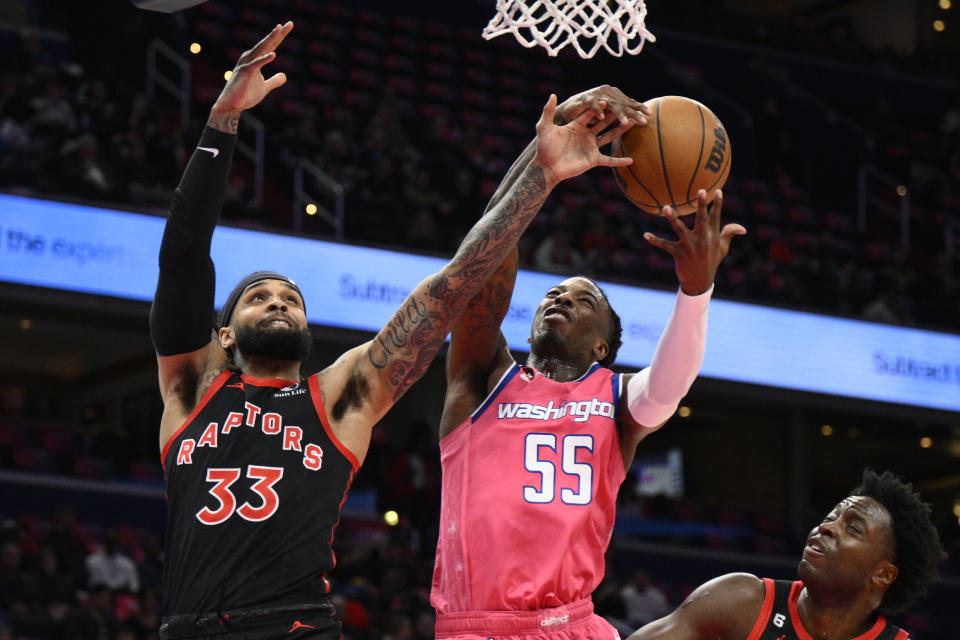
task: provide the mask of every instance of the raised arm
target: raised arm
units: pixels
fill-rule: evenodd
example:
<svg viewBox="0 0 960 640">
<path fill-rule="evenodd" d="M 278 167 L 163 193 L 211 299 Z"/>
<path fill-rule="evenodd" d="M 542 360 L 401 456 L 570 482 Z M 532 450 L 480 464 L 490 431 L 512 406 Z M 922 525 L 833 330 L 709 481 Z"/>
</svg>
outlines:
<svg viewBox="0 0 960 640">
<path fill-rule="evenodd" d="M 518 253 L 515 246 L 453 325 L 446 365 L 447 388 L 439 430 L 441 438 L 462 422 L 473 411 L 502 373 L 513 361 L 500 328 L 509 307 L 517 271 Z M 615 124 L 619 125 L 605 136 L 605 141 L 611 141 L 636 124 L 647 124 L 644 115 L 650 109 L 642 103 L 631 99 L 614 87 L 603 85 L 571 97 L 558 106 L 553 122 L 561 127 L 589 110 L 597 121 L 590 126 L 597 132 Z M 535 138 L 512 165 L 487 206 L 485 213 L 501 201 L 536 154 Z"/>
<path fill-rule="evenodd" d="M 160 442 L 165 441 L 164 430 L 171 424 L 178 424 L 192 409 L 213 375 L 222 370 L 226 362 L 224 353 L 214 339 L 213 331 L 214 291 L 214 266 L 210 256 L 211 239 L 221 210 L 241 113 L 259 103 L 269 92 L 283 84 L 287 78 L 281 72 L 265 80 L 260 69 L 275 58 L 275 49 L 292 29 L 293 23 L 277 26 L 259 43 L 241 56 L 229 80 L 211 110 L 207 125 L 173 196 L 159 254 L 159 277 L 150 316 L 150 329 L 158 360 L 160 390 L 165 406 Z"/>
<path fill-rule="evenodd" d="M 725 575 L 705 583 L 692 592 L 674 612 L 641 628 L 629 636 L 627 640 L 744 640 L 748 638 L 755 622 L 761 611 L 765 596 L 765 586 L 762 580 L 750 574 L 739 573 Z"/>
<path fill-rule="evenodd" d="M 593 115 L 585 113 L 566 126 L 556 126 L 553 121 L 557 97 L 551 96 L 537 125 L 537 147 L 533 157 L 504 195 L 470 230 L 453 259 L 437 273 L 420 283 L 373 340 L 352 350 L 321 374 L 321 389 L 329 403 L 327 407 L 332 426 L 344 443 L 362 460 L 365 455 L 372 427 L 429 365 L 455 320 L 516 244 L 517 240 L 556 184 L 596 166 L 621 166 L 631 163 L 630 158 L 613 158 L 601 154 L 598 147 L 604 142 L 588 124 Z"/>
<path fill-rule="evenodd" d="M 697 376 L 705 352 L 708 306 L 718 265 L 726 255 L 733 237 L 747 232 L 740 224 L 727 224 L 721 230 L 722 193 L 717 189 L 712 206 L 708 208 L 705 191 L 700 189 L 694 229 L 689 229 L 669 206 L 664 208 L 664 215 L 679 238 L 675 241 L 665 240 L 648 232 L 645 237 L 651 244 L 673 255 L 680 287 L 673 312 L 662 335 L 650 366 L 635 374 L 625 376 L 626 388 L 620 399 L 621 433 L 621 447 L 626 467 L 632 461 L 637 444 L 647 435 L 661 426 L 673 413 Z"/>
</svg>

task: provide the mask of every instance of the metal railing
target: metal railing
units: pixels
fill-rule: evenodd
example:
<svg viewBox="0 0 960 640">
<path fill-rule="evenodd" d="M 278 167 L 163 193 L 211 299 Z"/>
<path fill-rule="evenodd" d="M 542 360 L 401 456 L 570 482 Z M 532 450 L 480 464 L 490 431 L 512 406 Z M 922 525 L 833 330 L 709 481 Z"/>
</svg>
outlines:
<svg viewBox="0 0 960 640">
<path fill-rule="evenodd" d="M 244 126 L 239 129 L 236 149 L 241 155 L 249 160 L 253 166 L 254 182 L 252 206 L 259 208 L 263 205 L 264 195 L 265 138 L 265 124 L 259 119 L 246 111 L 241 114 L 241 122 Z M 252 146 L 245 141 L 246 134 L 244 132 L 248 129 L 253 130 L 253 142 Z"/>
<path fill-rule="evenodd" d="M 305 159 L 300 159 L 294 167 L 294 181 L 293 202 L 294 230 L 300 233 L 303 229 L 303 216 L 307 205 L 315 205 L 317 210 L 315 214 L 328 223 L 332 227 L 336 241 L 342 241 L 344 232 L 344 189 L 342 185 L 322 170 L 319 166 Z M 333 212 L 317 202 L 317 198 L 304 189 L 304 181 L 305 173 L 313 178 L 315 184 L 328 194 L 333 196 Z"/>
<path fill-rule="evenodd" d="M 960 221 L 955 218 L 951 218 L 947 220 L 944 231 L 944 248 L 945 254 L 948 260 L 952 261 L 955 255 L 957 248 L 956 244 L 957 240 L 957 236 L 960 231 Z"/>
<path fill-rule="evenodd" d="M 858 204 L 857 227 L 860 232 L 866 231 L 868 208 L 872 208 L 899 217 L 900 229 L 900 247 L 903 251 L 910 247 L 910 193 L 904 184 L 876 167 L 872 165 L 862 165 L 858 172 Z M 899 206 L 892 205 L 878 194 L 878 189 L 872 188 L 875 184 L 892 188 L 899 197 Z"/>
<path fill-rule="evenodd" d="M 827 102 L 792 79 L 786 69 L 775 65 L 768 61 L 753 65 L 754 71 L 763 75 L 770 84 L 779 87 L 793 102 L 806 103 L 809 107 L 810 113 L 816 115 L 830 125 L 839 125 L 845 130 L 856 134 L 861 140 L 864 147 L 871 150 L 875 148 L 876 141 L 874 135 L 855 120 L 843 114 L 831 104 Z"/>
<path fill-rule="evenodd" d="M 189 113 L 191 90 L 191 68 L 187 60 L 159 39 L 154 38 L 149 44 L 147 51 L 146 74 L 146 91 L 148 98 L 154 99 L 158 88 L 162 89 L 177 100 L 179 104 L 181 119 L 180 126 L 182 130 L 186 128 L 189 117 Z M 180 78 L 172 78 L 161 70 L 158 65 L 162 59 L 180 71 Z"/>
</svg>

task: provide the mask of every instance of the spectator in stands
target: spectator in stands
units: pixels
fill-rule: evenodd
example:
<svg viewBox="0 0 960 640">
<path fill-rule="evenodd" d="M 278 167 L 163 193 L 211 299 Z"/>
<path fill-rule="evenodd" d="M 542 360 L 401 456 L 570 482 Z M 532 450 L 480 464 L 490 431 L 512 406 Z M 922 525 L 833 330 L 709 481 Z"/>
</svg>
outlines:
<svg viewBox="0 0 960 640">
<path fill-rule="evenodd" d="M 35 96 L 30 102 L 31 114 L 30 123 L 33 128 L 40 131 L 61 134 L 69 133 L 77 130 L 77 118 L 74 110 L 67 98 L 67 90 L 52 71 L 45 71 L 43 80 L 44 88 L 42 95 Z"/>
<path fill-rule="evenodd" d="M 438 207 L 441 201 L 441 195 L 433 184 L 429 172 L 423 167 L 417 169 L 412 178 L 406 182 L 403 191 L 403 195 L 406 202 L 411 208 L 432 211 Z"/>
<path fill-rule="evenodd" d="M 534 254 L 534 265 L 537 270 L 554 273 L 576 273 L 581 271 L 584 262 L 582 254 L 572 243 L 571 235 L 564 229 L 556 227 L 537 247 Z"/>
<path fill-rule="evenodd" d="M 100 153 L 100 144 L 93 134 L 85 133 L 79 137 L 65 143 L 61 150 L 61 154 L 66 162 L 68 179 L 77 191 L 88 197 L 97 199 L 107 197 L 113 189 L 113 183 L 108 165 Z"/>
<path fill-rule="evenodd" d="M 408 223 L 405 244 L 413 248 L 428 251 L 435 252 L 441 250 L 442 242 L 435 218 L 429 210 L 421 209 Z"/>
<path fill-rule="evenodd" d="M 620 593 L 625 606 L 627 619 L 634 628 L 641 627 L 652 621 L 662 617 L 670 612 L 669 603 L 664 592 L 653 584 L 648 573 L 644 569 L 639 569 L 633 573 L 630 581 L 621 588 Z"/>
<path fill-rule="evenodd" d="M 137 564 L 137 570 L 140 577 L 141 584 L 144 589 L 149 588 L 160 590 L 162 583 L 163 549 L 159 538 L 155 535 L 148 535 L 144 541 L 143 546 L 143 553 L 142 557 Z"/>
<path fill-rule="evenodd" d="M 85 562 L 87 554 L 87 545 L 81 533 L 74 510 L 69 506 L 63 505 L 58 508 L 55 520 L 45 539 L 45 544 L 53 550 L 57 557 L 59 570 L 69 574 L 77 585 L 87 585 L 87 578 Z"/>
<path fill-rule="evenodd" d="M 86 558 L 86 566 L 88 573 L 88 583 L 91 587 L 104 586 L 113 591 L 124 591 L 136 594 L 140 588 L 140 580 L 136 565 L 132 559 L 121 550 L 117 530 L 111 529 L 104 533 L 102 545 L 93 553 Z"/>
<path fill-rule="evenodd" d="M 863 312 L 863 318 L 870 321 L 894 324 L 900 322 L 900 317 L 895 313 L 894 309 L 896 305 L 894 300 L 895 294 L 890 288 L 883 288 L 873 300 L 866 305 Z"/>
<path fill-rule="evenodd" d="M 443 195 L 438 207 L 438 220 L 443 234 L 447 239 L 447 248 L 452 248 L 466 232 L 474 217 L 476 211 L 482 210 L 483 203 L 476 179 L 473 173 L 462 166 L 462 159 L 457 153 L 457 162 L 452 162 L 448 169 L 457 168 L 453 179 L 443 191 Z"/>
<path fill-rule="evenodd" d="M 137 611 L 134 615 L 124 621 L 125 628 L 133 632 L 136 640 L 152 640 L 158 637 L 157 632 L 160 625 L 160 619 L 159 615 L 160 605 L 158 591 L 145 586 L 139 595 Z"/>
<path fill-rule="evenodd" d="M 49 546 L 41 549 L 39 567 L 34 571 L 33 580 L 37 603 L 41 606 L 47 608 L 52 617 L 57 618 L 63 617 L 68 609 L 76 602 L 76 583 L 72 576 L 60 570 L 56 554 Z"/>
<path fill-rule="evenodd" d="M 580 244 L 585 256 L 585 261 L 589 266 L 591 273 L 598 274 L 610 274 L 613 269 L 613 257 L 619 247 L 620 241 L 611 231 L 609 223 L 602 214 L 597 213 L 591 217 L 590 224 L 582 237 Z"/>
<path fill-rule="evenodd" d="M 33 592 L 32 584 L 23 566 L 21 548 L 16 542 L 6 541 L 0 547 L 0 610 L 12 612 L 15 619 L 26 615 L 28 608 L 28 602 Z"/>
<path fill-rule="evenodd" d="M 620 592 L 622 587 L 611 561 L 612 554 L 608 551 L 607 560 L 607 566 L 604 578 L 593 594 L 594 608 L 596 614 L 604 618 L 623 637 L 628 636 L 635 627 L 629 624 L 626 619 L 626 607 Z"/>
<path fill-rule="evenodd" d="M 416 614 L 414 622 L 414 640 L 434 640 L 435 636 L 435 612 L 429 607 Z"/>
<path fill-rule="evenodd" d="M 949 138 L 950 137 L 960 136 L 960 93 L 958 93 L 954 100 L 953 104 L 946 110 L 941 121 L 940 129 L 940 133 Z"/>
<path fill-rule="evenodd" d="M 401 613 L 392 613 L 387 617 L 384 627 L 383 640 L 414 640 L 414 626 L 412 621 L 409 616 Z"/>
<path fill-rule="evenodd" d="M 104 585 L 99 585 L 90 589 L 85 600 L 81 601 L 81 606 L 73 611 L 71 617 L 67 622 L 67 637 L 73 640 L 113 640 L 117 632 L 117 622 L 114 615 L 110 589 Z"/>
<path fill-rule="evenodd" d="M 26 390 L 22 385 L 16 384 L 9 384 L 0 388 L 0 413 L 7 417 L 21 417 L 25 415 L 26 411 L 28 394 Z"/>
</svg>

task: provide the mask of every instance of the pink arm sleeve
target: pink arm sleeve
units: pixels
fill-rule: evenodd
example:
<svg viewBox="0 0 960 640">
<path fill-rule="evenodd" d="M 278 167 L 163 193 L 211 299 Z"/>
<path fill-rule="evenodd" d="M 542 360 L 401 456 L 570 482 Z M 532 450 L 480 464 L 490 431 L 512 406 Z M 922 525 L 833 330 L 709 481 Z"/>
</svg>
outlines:
<svg viewBox="0 0 960 640">
<path fill-rule="evenodd" d="M 627 401 L 631 416 L 641 425 L 647 427 L 658 427 L 671 416 L 697 376 L 704 356 L 707 326 L 708 306 L 713 290 L 713 285 L 705 293 L 690 297 L 679 290 L 672 314 L 662 335 L 650 366 L 635 374 L 628 382 L 626 391 Z"/>
</svg>

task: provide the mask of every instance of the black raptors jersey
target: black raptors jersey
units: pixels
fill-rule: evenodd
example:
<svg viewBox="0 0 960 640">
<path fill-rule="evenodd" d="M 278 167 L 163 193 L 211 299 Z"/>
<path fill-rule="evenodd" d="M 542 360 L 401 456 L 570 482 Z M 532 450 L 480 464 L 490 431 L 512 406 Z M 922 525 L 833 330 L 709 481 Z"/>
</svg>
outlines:
<svg viewBox="0 0 960 640">
<path fill-rule="evenodd" d="M 802 625 L 797 608 L 797 600 L 803 588 L 803 583 L 799 581 L 770 580 L 764 577 L 765 597 L 760 614 L 747 640 L 813 640 Z M 870 629 L 852 640 L 906 640 L 909 636 L 907 632 L 887 622 L 884 616 L 880 615 Z"/>
<path fill-rule="evenodd" d="M 168 513 L 164 575 L 164 615 L 221 611 L 246 607 L 313 603 L 330 589 L 324 574 L 335 566 L 331 540 L 346 492 L 359 463 L 350 451 L 338 441 L 328 425 L 316 375 L 298 383 L 272 379 L 260 379 L 227 371 L 218 376 L 186 421 L 165 446 L 162 456 L 167 485 Z"/>
</svg>

